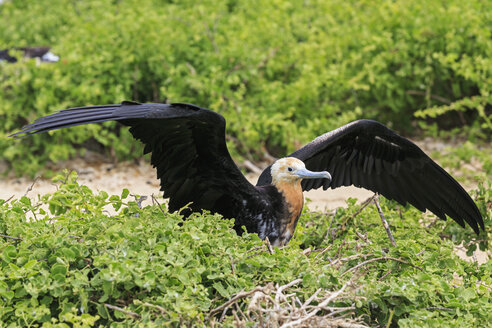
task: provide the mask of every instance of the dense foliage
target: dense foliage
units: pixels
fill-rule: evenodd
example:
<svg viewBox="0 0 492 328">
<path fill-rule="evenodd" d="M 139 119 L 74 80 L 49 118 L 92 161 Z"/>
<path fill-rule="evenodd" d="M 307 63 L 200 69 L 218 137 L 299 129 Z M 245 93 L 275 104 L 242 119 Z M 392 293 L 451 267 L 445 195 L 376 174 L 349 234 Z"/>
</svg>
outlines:
<svg viewBox="0 0 492 328">
<path fill-rule="evenodd" d="M 52 135 L 41 135 L 16 144 L 4 137 L 29 121 L 62 108 L 127 100 L 195 103 L 220 112 L 227 118 L 231 148 L 240 155 L 261 158 L 265 150 L 277 156 L 325 132 L 357 118 L 375 118 L 402 131 L 414 129 L 411 122 L 416 111 L 419 117 L 438 117 L 443 126 L 465 128 L 465 133 L 485 137 L 491 132 L 492 38 L 491 1 L 472 0 L 464 2 L 459 0 L 372 1 L 202 1 L 126 0 L 122 1 L 72 0 L 35 1 L 4 1 L 0 8 L 0 48 L 47 45 L 62 58 L 57 64 L 40 64 L 33 60 L 21 60 L 15 64 L 0 63 L 0 119 L 3 123 L 0 141 L 0 154 L 19 172 L 34 172 L 47 160 L 56 161 L 74 155 L 82 145 L 101 145 L 110 153 L 120 158 L 139 156 L 140 145 L 114 124 L 97 125 L 60 131 Z M 421 124 L 436 130 L 432 120 L 427 119 Z"/>
<path fill-rule="evenodd" d="M 471 139 L 449 156 L 437 155 L 446 168 L 460 171 L 459 182 L 482 181 L 472 194 L 484 216 L 487 231 L 478 236 L 450 221 L 431 221 L 436 218 L 413 209 L 380 199 L 398 246 L 392 248 L 374 205 L 363 208 L 350 199 L 349 206 L 332 213 L 303 213 L 294 237 L 287 247 L 273 250 L 254 234 L 235 235 L 230 221 L 208 213 L 196 214 L 184 223 L 179 214 L 167 212 L 161 199 L 146 200 L 143 207 L 125 188 L 120 195 L 99 194 L 77 183 L 74 173 L 55 177 L 59 190 L 34 200 L 27 197 L 0 201 L 0 327 L 110 327 L 221 326 L 262 323 L 279 326 L 287 316 L 304 315 L 305 323 L 322 326 L 330 322 L 377 327 L 492 327 L 492 261 L 479 265 L 459 259 L 454 252 L 458 244 L 472 252 L 478 247 L 491 251 L 487 241 L 492 233 L 492 161 L 489 148 L 481 149 L 471 142 L 490 138 L 492 131 L 492 15 L 492 2 L 479 0 L 349 1 L 212 1 L 132 0 L 110 1 L 86 0 L 19 1 L 7 0 L 0 4 L 0 48 L 48 45 L 62 60 L 48 65 L 26 58 L 14 64 L 0 62 L 0 158 L 20 173 L 35 175 L 43 164 L 69 158 L 91 147 L 123 160 L 141 155 L 141 145 L 114 123 L 72 128 L 15 142 L 6 136 L 36 118 L 66 107 L 119 102 L 123 100 L 196 103 L 222 113 L 227 118 L 230 150 L 236 155 L 260 159 L 265 151 L 278 156 L 325 132 L 357 118 L 374 118 L 407 133 L 417 126 L 437 136 L 444 128 Z"/>
<path fill-rule="evenodd" d="M 283 285 L 300 278 L 298 289 L 288 289 L 303 303 L 320 288 L 324 291 L 335 291 L 351 280 L 341 298 L 327 304 L 324 308 L 346 308 L 341 314 L 370 326 L 398 325 L 402 327 L 430 326 L 439 327 L 488 326 L 492 321 L 492 262 L 480 266 L 459 259 L 453 254 L 454 243 L 438 236 L 442 232 L 452 235 L 457 225 L 452 221 L 441 221 L 427 227 L 423 226 L 421 213 L 412 207 L 403 208 L 381 199 L 382 208 L 391 225 L 398 247 L 392 248 L 373 204 L 363 209 L 352 200 L 348 209 L 341 208 L 333 214 L 304 213 L 295 236 L 288 247 L 271 252 L 255 234 L 236 235 L 232 228 L 232 222 L 209 214 L 197 215 L 183 222 L 179 214 L 169 214 L 156 201 L 142 208 L 124 189 L 121 195 L 94 194 L 90 189 L 77 183 L 73 174 L 53 178 L 58 182 L 58 190 L 33 201 L 26 197 L 16 200 L 0 201 L 0 229 L 4 234 L 0 239 L 0 319 L 7 327 L 87 327 L 97 324 L 118 327 L 185 325 L 231 324 L 240 321 L 235 315 L 251 310 L 251 298 L 239 299 L 237 305 L 225 311 L 210 312 L 238 293 L 273 283 Z M 491 215 L 492 193 L 490 185 L 474 194 L 482 211 Z M 475 238 L 471 230 L 459 230 L 470 238 Z M 486 222 L 489 235 L 492 227 L 489 218 Z M 263 313 L 262 320 L 275 320 Z"/>
</svg>

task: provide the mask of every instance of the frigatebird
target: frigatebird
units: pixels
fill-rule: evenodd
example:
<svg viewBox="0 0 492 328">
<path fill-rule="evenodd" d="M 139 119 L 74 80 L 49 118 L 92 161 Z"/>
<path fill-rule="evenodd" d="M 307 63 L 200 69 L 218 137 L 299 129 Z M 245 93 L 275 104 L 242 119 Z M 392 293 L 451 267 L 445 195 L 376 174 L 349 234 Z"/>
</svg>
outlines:
<svg viewBox="0 0 492 328">
<path fill-rule="evenodd" d="M 50 47 L 19 47 L 21 48 L 4 49 L 0 49 L 0 61 L 6 61 L 9 63 L 14 63 L 18 61 L 17 57 L 11 55 L 9 50 L 20 51 L 23 53 L 23 58 L 36 58 L 43 62 L 53 63 L 59 61 L 60 57 L 54 54 L 50 51 Z"/>
<path fill-rule="evenodd" d="M 255 187 L 250 184 L 233 161 L 227 149 L 225 138 L 226 121 L 222 115 L 195 105 L 183 103 L 164 104 L 154 103 L 140 103 L 124 101 L 120 104 L 103 105 L 65 109 L 37 120 L 11 136 L 30 135 L 71 126 L 114 120 L 130 127 L 130 132 L 145 145 L 144 154 L 151 152 L 151 163 L 156 169 L 165 198 L 169 198 L 169 211 L 177 211 L 188 205 L 183 214 L 205 210 L 221 214 L 224 218 L 235 218 L 235 231 L 241 234 L 243 225 L 249 233 L 257 233 L 262 240 L 267 237 L 273 245 L 285 245 L 293 235 L 303 207 L 303 191 L 320 188 L 325 189 L 353 185 L 374 191 L 403 205 L 410 203 L 421 211 L 428 209 L 444 221 L 447 215 L 464 227 L 466 221 L 477 234 L 484 225 L 481 214 L 476 205 L 460 184 L 413 143 L 378 122 L 364 119 L 352 122 L 318 137 L 308 144 L 284 158 L 278 160 L 261 174 Z"/>
</svg>

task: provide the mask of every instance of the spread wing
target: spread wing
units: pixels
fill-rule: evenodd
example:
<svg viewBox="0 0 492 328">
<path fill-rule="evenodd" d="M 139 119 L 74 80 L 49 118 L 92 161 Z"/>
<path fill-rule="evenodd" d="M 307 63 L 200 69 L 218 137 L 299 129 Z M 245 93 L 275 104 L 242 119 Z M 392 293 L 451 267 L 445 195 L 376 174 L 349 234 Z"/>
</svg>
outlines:
<svg viewBox="0 0 492 328">
<path fill-rule="evenodd" d="M 289 155 L 304 161 L 308 169 L 314 171 L 328 171 L 332 176 L 331 185 L 326 179 L 306 180 L 302 182 L 303 190 L 335 188 L 352 185 L 365 188 L 381 194 L 387 198 L 395 200 L 404 205 L 408 202 L 423 212 L 428 209 L 444 221 L 447 215 L 464 227 L 466 221 L 478 235 L 479 226 L 484 229 L 482 217 L 476 205 L 461 185 L 442 168 L 425 154 L 420 148 L 406 138 L 400 136 L 382 124 L 371 120 L 358 120 L 320 136 L 302 148 Z M 271 182 L 270 167 L 260 175 L 257 185 L 265 185 Z"/>
<path fill-rule="evenodd" d="M 193 105 L 178 103 L 169 105 L 165 104 L 124 102 L 119 104 L 72 108 L 63 110 L 35 121 L 12 136 L 30 135 L 51 130 L 84 124 L 114 120 L 130 126 L 130 133 L 145 144 L 144 153 L 151 153 L 151 163 L 156 169 L 165 198 L 170 197 L 169 210 L 175 211 L 190 203 L 189 208 L 193 211 L 208 210 L 219 213 L 231 219 L 238 210 L 235 206 L 242 206 L 242 200 L 257 194 L 256 188 L 247 181 L 233 161 L 227 149 L 225 141 L 225 120 L 220 114 Z"/>
</svg>

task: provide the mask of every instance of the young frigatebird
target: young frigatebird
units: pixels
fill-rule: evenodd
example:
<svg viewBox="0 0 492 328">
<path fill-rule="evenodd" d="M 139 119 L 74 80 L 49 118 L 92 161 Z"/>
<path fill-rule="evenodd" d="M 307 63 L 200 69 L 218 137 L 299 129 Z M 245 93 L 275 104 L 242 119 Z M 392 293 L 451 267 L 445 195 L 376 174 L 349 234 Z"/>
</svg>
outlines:
<svg viewBox="0 0 492 328">
<path fill-rule="evenodd" d="M 235 230 L 240 234 L 243 225 L 250 232 L 256 233 L 263 239 L 267 237 L 273 245 L 285 245 L 292 237 L 303 206 L 303 190 L 354 185 L 379 193 L 404 205 L 408 202 L 421 211 L 428 209 L 444 221 L 447 215 L 464 227 L 466 221 L 477 234 L 484 225 L 481 214 L 473 201 L 460 184 L 413 143 L 397 134 L 380 123 L 369 120 L 358 120 L 318 137 L 310 143 L 264 170 L 255 187 L 248 182 L 229 155 L 225 140 L 225 119 L 220 114 L 194 105 L 182 103 L 166 104 L 125 102 L 118 104 L 71 108 L 40 118 L 12 136 L 29 135 L 77 125 L 114 120 L 130 127 L 130 132 L 145 145 L 144 153 L 151 153 L 151 163 L 156 169 L 165 198 L 169 198 L 169 211 L 177 211 L 189 204 L 186 216 L 195 211 L 207 210 L 235 220 Z"/>
</svg>

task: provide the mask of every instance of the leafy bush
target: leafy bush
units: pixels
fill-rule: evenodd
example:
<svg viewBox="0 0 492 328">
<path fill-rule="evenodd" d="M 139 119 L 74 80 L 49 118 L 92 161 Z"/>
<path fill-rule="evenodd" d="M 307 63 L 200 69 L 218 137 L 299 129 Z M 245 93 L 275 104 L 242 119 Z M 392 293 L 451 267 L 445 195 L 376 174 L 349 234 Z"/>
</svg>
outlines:
<svg viewBox="0 0 492 328">
<path fill-rule="evenodd" d="M 80 327 L 101 326 L 122 327 L 203 326 L 208 325 L 231 326 L 247 319 L 246 315 L 252 308 L 253 296 L 237 298 L 236 306 L 220 307 L 243 291 L 274 289 L 273 285 L 281 286 L 299 279 L 285 294 L 293 293 L 301 304 L 325 293 L 332 295 L 346 286 L 342 296 L 327 303 L 319 316 L 340 308 L 344 320 L 351 319 L 370 326 L 437 327 L 489 326 L 492 321 L 492 262 L 480 266 L 457 259 L 452 241 L 438 237 L 443 228 L 457 226 L 452 220 L 424 228 L 421 213 L 412 207 L 404 208 L 383 200 L 381 204 L 399 246 L 392 248 L 374 206 L 368 206 L 358 214 L 360 207 L 351 199 L 349 209 L 340 208 L 335 214 L 304 213 L 294 237 L 287 247 L 269 252 L 267 246 L 254 234 L 235 235 L 231 221 L 207 213 L 195 215 L 184 222 L 179 214 L 168 213 L 157 203 L 140 209 L 137 202 L 130 199 L 128 189 L 120 195 L 94 194 L 90 189 L 77 183 L 74 173 L 53 178 L 58 184 L 58 190 L 32 201 L 28 198 L 0 202 L 0 321 L 9 327 Z M 480 208 L 487 214 L 487 234 L 491 234 L 491 189 L 482 188 L 477 196 Z M 275 320 L 264 313 L 260 313 L 262 321 Z M 266 297 L 259 306 L 269 306 Z M 343 318 L 335 313 L 330 320 Z M 464 233 L 469 236 L 473 234 L 469 228 Z M 261 320 L 259 314 L 251 320 Z"/>
<path fill-rule="evenodd" d="M 80 149 L 96 143 L 118 158 L 131 158 L 139 154 L 140 145 L 113 123 L 80 127 L 27 139 L 16 143 L 4 136 L 38 117 L 66 107 L 119 102 L 124 100 L 173 102 L 178 101 L 196 103 L 222 113 L 228 120 L 229 143 L 233 153 L 260 158 L 266 150 L 278 156 L 325 132 L 357 118 L 375 118 L 402 131 L 411 131 L 413 115 L 417 110 L 419 117 L 441 117 L 439 121 L 466 124 L 475 135 L 487 138 L 491 130 L 491 57 L 490 18 L 491 4 L 487 1 L 397 1 L 375 2 L 359 0 L 343 1 L 272 1 L 259 3 L 236 1 L 143 1 L 54 0 L 49 2 L 27 1 L 5 1 L 0 7 L 0 46 L 5 47 L 48 45 L 62 58 L 57 64 L 39 64 L 32 60 L 22 60 L 15 64 L 0 63 L 0 118 L 4 123 L 0 138 L 0 153 L 19 172 L 35 172 L 46 160 L 56 161 L 76 155 Z"/>
</svg>

